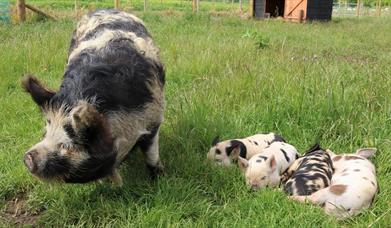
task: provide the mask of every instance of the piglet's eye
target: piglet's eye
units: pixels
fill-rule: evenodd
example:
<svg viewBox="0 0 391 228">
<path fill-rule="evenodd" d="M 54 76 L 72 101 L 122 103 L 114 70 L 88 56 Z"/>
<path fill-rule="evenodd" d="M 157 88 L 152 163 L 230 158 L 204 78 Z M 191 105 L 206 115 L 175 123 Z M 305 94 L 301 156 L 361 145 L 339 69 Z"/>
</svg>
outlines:
<svg viewBox="0 0 391 228">
<path fill-rule="evenodd" d="M 266 176 L 265 176 L 261 178 L 261 180 L 265 180 L 266 178 Z"/>
<path fill-rule="evenodd" d="M 215 153 L 219 155 L 221 154 L 221 151 L 218 149 L 216 149 Z"/>
</svg>

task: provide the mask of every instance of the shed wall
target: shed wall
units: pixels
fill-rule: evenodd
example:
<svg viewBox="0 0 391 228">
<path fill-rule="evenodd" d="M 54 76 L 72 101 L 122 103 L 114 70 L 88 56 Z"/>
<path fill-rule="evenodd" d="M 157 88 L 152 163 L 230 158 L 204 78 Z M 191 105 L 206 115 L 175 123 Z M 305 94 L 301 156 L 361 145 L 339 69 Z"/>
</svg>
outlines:
<svg viewBox="0 0 391 228">
<path fill-rule="evenodd" d="M 257 18 L 262 19 L 264 18 L 265 10 L 265 0 L 253 0 L 254 4 L 254 16 Z"/>
<path fill-rule="evenodd" d="M 333 1 L 331 0 L 308 0 L 307 7 L 307 20 L 331 20 L 332 13 Z"/>
</svg>

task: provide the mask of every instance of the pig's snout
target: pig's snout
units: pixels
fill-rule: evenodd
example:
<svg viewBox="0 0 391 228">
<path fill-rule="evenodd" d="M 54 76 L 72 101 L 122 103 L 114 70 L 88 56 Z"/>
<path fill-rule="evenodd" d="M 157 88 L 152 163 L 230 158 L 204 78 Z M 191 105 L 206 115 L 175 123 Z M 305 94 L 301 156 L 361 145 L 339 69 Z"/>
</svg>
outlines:
<svg viewBox="0 0 391 228">
<path fill-rule="evenodd" d="M 36 161 L 37 151 L 33 150 L 27 152 L 24 157 L 24 163 L 30 172 L 33 173 L 35 172 L 37 168 Z"/>
</svg>

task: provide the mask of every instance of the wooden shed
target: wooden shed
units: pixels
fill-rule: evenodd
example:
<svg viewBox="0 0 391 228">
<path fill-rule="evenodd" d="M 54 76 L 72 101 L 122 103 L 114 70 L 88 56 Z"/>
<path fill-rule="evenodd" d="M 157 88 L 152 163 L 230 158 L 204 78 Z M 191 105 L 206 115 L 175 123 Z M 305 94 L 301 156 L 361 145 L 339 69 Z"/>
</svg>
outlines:
<svg viewBox="0 0 391 228">
<path fill-rule="evenodd" d="M 294 21 L 313 20 L 331 20 L 333 1 L 331 0 L 250 0 L 249 15 L 259 19 L 267 18 L 272 17 L 282 17 L 286 20 Z"/>
</svg>

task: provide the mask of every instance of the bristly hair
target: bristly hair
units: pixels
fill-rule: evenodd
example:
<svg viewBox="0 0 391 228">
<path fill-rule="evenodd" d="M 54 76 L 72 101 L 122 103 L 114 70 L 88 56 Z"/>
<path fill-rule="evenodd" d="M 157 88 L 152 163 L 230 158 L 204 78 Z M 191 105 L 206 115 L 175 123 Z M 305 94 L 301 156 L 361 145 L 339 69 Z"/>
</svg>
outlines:
<svg viewBox="0 0 391 228">
<path fill-rule="evenodd" d="M 217 144 L 218 142 L 219 144 L 220 139 L 219 138 L 221 137 L 217 136 L 212 140 L 211 146 L 216 146 Z"/>
</svg>

